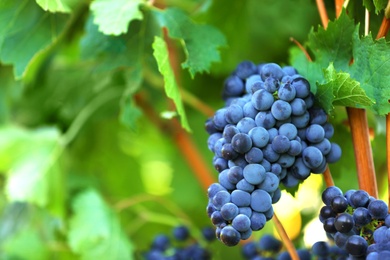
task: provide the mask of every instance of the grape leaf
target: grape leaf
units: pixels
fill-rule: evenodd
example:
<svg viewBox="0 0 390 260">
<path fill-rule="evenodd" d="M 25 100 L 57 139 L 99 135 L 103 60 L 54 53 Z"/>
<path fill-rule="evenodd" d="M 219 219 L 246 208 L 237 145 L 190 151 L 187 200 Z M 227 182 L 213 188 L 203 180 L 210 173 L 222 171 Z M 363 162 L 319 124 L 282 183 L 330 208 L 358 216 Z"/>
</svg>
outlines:
<svg viewBox="0 0 390 260">
<path fill-rule="evenodd" d="M 167 96 L 173 100 L 176 106 L 177 111 L 181 118 L 181 124 L 187 131 L 191 131 L 187 119 L 181 97 L 180 93 L 179 88 L 175 79 L 175 76 L 170 64 L 169 59 L 169 55 L 166 43 L 161 37 L 155 36 L 155 40 L 153 44 L 154 54 L 153 52 L 155 58 L 157 62 L 158 68 L 160 72 L 164 78 L 164 85 Z"/>
<path fill-rule="evenodd" d="M 390 78 L 390 44 L 383 38 L 374 41 L 371 35 L 361 38 L 359 36 L 357 30 L 353 37 L 353 51 L 354 61 L 350 68 L 350 72 L 352 77 L 360 82 L 362 87 L 368 96 L 375 101 L 375 103 L 372 108 L 380 115 L 384 115 L 390 113 L 390 90 L 389 86 Z"/>
<path fill-rule="evenodd" d="M 318 91 L 317 96 L 320 103 L 325 110 L 329 113 L 334 107 L 329 107 L 329 104 L 345 106 L 353 107 L 362 106 L 369 106 L 374 103 L 366 94 L 363 88 L 361 87 L 359 82 L 351 78 L 349 74 L 344 72 L 336 72 L 332 62 L 324 72 L 324 77 L 327 83 L 318 85 Z"/>
<path fill-rule="evenodd" d="M 58 158 L 60 146 L 58 141 L 59 139 L 59 133 L 57 129 L 53 128 L 38 129 L 30 131 L 15 127 L 3 127 L 0 131 L 0 161 L 2 165 L 2 170 L 8 172 L 6 182 L 5 191 L 10 201 L 26 201 L 43 207 L 52 206 L 52 210 L 58 215 L 62 214 L 63 191 L 62 187 L 63 182 L 60 177 L 61 173 L 58 163 Z"/>
<path fill-rule="evenodd" d="M 309 39 L 307 45 L 314 54 L 313 61 L 321 64 L 322 68 L 327 68 L 330 63 L 334 62 L 334 67 L 340 70 L 346 71 L 352 56 L 352 50 L 351 39 L 356 27 L 353 20 L 349 18 L 345 11 L 343 11 L 337 21 L 330 21 L 326 30 L 322 27 L 319 27 L 317 32 L 311 31 L 309 35 Z"/>
<path fill-rule="evenodd" d="M 168 33 L 170 37 L 181 40 L 183 45 L 184 51 L 187 57 L 186 61 L 181 66 L 188 69 L 192 77 L 194 77 L 196 73 L 209 72 L 210 70 L 211 63 L 220 61 L 220 54 L 218 48 L 226 45 L 226 40 L 223 34 L 218 30 L 216 28 L 209 25 L 197 24 L 192 21 L 184 12 L 176 8 L 168 8 L 164 10 L 151 10 L 151 13 L 155 16 L 161 27 L 165 27 L 168 29 Z"/>
<path fill-rule="evenodd" d="M 291 62 L 303 76 L 307 77 L 311 85 L 315 84 L 322 89 L 315 92 L 324 108 L 329 111 L 333 106 L 332 101 L 335 105 L 354 106 L 363 106 L 371 108 L 380 115 L 384 115 L 390 111 L 390 105 L 389 101 L 390 92 L 387 83 L 390 79 L 390 46 L 383 38 L 375 42 L 371 36 L 359 38 L 359 25 L 355 26 L 353 20 L 350 19 L 344 11 L 341 15 L 335 22 L 330 22 L 327 29 L 319 28 L 317 32 L 311 31 L 307 45 L 313 55 L 314 61 L 311 62 L 304 58 L 303 54 L 296 51 L 291 51 Z M 332 64 L 334 70 L 343 72 L 334 74 L 329 70 L 329 64 Z M 329 71 L 321 76 L 320 71 L 327 70 Z M 357 81 L 361 85 L 358 87 Z M 349 64 L 353 61 L 352 65 Z"/>
<path fill-rule="evenodd" d="M 105 259 L 108 255 L 110 259 L 116 259 L 120 260 L 133 259 L 132 253 L 133 249 L 132 245 L 128 240 L 122 231 L 119 220 L 115 213 L 107 206 L 97 191 L 90 189 L 84 191 L 76 196 L 72 202 L 73 215 L 70 219 L 70 226 L 68 236 L 68 241 L 71 248 L 74 252 L 80 254 L 83 259 Z"/>
<path fill-rule="evenodd" d="M 85 34 L 80 42 L 81 56 L 84 59 L 98 60 L 95 70 L 100 71 L 104 71 L 116 69 L 122 67 L 128 67 L 139 66 L 141 56 L 139 44 L 140 44 L 139 37 L 136 35 L 109 36 L 102 33 L 98 30 L 98 26 L 93 23 L 93 16 L 90 16 L 87 21 L 85 27 Z"/>
<path fill-rule="evenodd" d="M 53 12 L 58 12 L 67 13 L 71 12 L 71 9 L 67 2 L 67 0 L 36 0 L 37 4 L 41 6 L 43 10 Z"/>
<path fill-rule="evenodd" d="M 27 0 L 20 1 L 8 0 L 4 0 L 0 2 L 0 22 L 2 25 L 0 28 L 0 60 L 5 64 L 12 64 L 14 67 L 14 73 L 16 78 L 20 78 L 24 76 L 27 67 L 40 52 L 55 42 L 64 29 L 67 22 L 68 15 L 60 14 L 51 14 L 44 11 L 33 1 Z"/>
<path fill-rule="evenodd" d="M 139 6 L 145 1 L 141 0 L 118 0 L 114 1 L 108 0 L 94 0 L 90 6 L 90 8 L 94 16 L 94 22 L 99 26 L 99 30 L 105 34 L 110 35 L 119 35 L 127 32 L 130 22 L 137 19 L 142 21 L 143 17 L 143 13 L 139 10 Z"/>
</svg>

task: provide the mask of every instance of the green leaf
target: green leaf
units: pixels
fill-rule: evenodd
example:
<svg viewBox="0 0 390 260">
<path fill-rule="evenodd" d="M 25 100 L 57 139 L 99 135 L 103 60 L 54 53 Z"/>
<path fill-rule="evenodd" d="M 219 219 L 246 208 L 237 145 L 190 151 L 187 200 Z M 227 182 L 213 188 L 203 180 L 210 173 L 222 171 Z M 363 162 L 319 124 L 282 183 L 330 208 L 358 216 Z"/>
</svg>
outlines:
<svg viewBox="0 0 390 260">
<path fill-rule="evenodd" d="M 372 107 L 377 114 L 381 115 L 387 115 L 390 111 L 390 89 L 389 85 L 390 79 L 390 44 L 383 38 L 374 41 L 371 35 L 361 38 L 358 36 L 358 32 L 356 31 L 353 38 L 353 50 L 354 62 L 349 69 L 352 77 L 360 82 L 361 86 L 365 91 L 368 97 L 374 100 L 375 103 Z"/>
<path fill-rule="evenodd" d="M 36 0 L 37 4 L 41 6 L 43 10 L 51 12 L 58 12 L 67 13 L 71 12 L 70 6 L 68 5 L 67 0 Z"/>
<path fill-rule="evenodd" d="M 127 32 L 130 22 L 137 19 L 142 21 L 143 17 L 143 13 L 139 10 L 139 6 L 145 1 L 141 0 L 118 0 L 114 1 L 108 0 L 96 0 L 92 2 L 90 7 L 92 12 L 94 16 L 94 23 L 99 26 L 99 30 L 105 34 L 110 35 L 119 35 Z"/>
<path fill-rule="evenodd" d="M 5 242 L 3 246 L 2 251 L 11 256 L 9 259 L 29 259 L 33 260 L 48 259 L 50 254 L 46 244 L 42 240 L 40 232 L 30 227 L 30 228 L 25 229 L 15 235 L 10 239 Z"/>
<path fill-rule="evenodd" d="M 97 61 L 96 70 L 99 71 L 106 71 L 116 69 L 118 68 L 139 66 L 141 58 L 140 47 L 140 38 L 136 35 L 109 36 L 102 33 L 98 30 L 98 26 L 93 23 L 93 18 L 91 15 L 87 21 L 85 27 L 86 32 L 80 42 L 81 56 L 84 59 L 89 59 Z"/>
<path fill-rule="evenodd" d="M 44 11 L 33 1 L 27 0 L 20 1 L 8 0 L 0 1 L 0 20 L 2 25 L 0 28 L 0 59 L 2 63 L 14 65 L 14 73 L 16 78 L 23 77 L 28 66 L 37 55 L 56 41 L 59 36 L 63 31 L 69 16 L 61 14 L 51 14 Z"/>
<path fill-rule="evenodd" d="M 325 84 L 318 84 L 318 90 L 317 97 L 320 103 L 325 110 L 329 113 L 334 107 L 329 107 L 329 104 L 345 106 L 352 107 L 365 106 L 369 106 L 374 103 L 366 94 L 363 88 L 361 87 L 359 82 L 351 78 L 349 74 L 344 72 L 336 72 L 332 62 L 328 68 L 324 70 L 324 75 L 326 82 Z"/>
<path fill-rule="evenodd" d="M 59 143 L 59 133 L 57 129 L 53 128 L 46 128 L 34 130 L 26 130 L 15 127 L 5 127 L 0 129 L 0 154 L 1 170 L 7 172 L 7 176 L 5 188 L 5 192 L 10 201 L 22 201 L 29 202 L 44 207 L 49 207 L 54 214 L 63 215 L 63 204 L 64 198 L 63 181 L 61 177 L 61 169 L 58 164 L 58 158 L 61 151 L 61 147 Z"/>
<path fill-rule="evenodd" d="M 154 52 L 154 56 L 157 62 L 158 68 L 160 72 L 164 78 L 164 85 L 167 96 L 173 100 L 176 106 L 177 111 L 181 118 L 181 124 L 187 131 L 191 131 L 187 119 L 181 97 L 180 93 L 179 88 L 176 82 L 174 73 L 169 61 L 169 55 L 167 46 L 164 40 L 160 37 L 156 36 L 153 45 Z"/>
<path fill-rule="evenodd" d="M 177 39 L 181 41 L 187 58 L 185 62 L 181 66 L 188 69 L 192 77 L 194 77 L 196 73 L 209 72 L 212 62 L 220 62 L 220 55 L 219 48 L 226 45 L 226 40 L 223 34 L 218 30 L 216 28 L 209 25 L 199 24 L 194 23 L 184 12 L 176 8 L 168 8 L 164 10 L 153 9 L 151 12 L 155 16 L 161 27 L 165 27 L 168 29 L 168 33 L 170 37 Z"/>
<path fill-rule="evenodd" d="M 310 83 L 312 92 L 317 94 L 316 85 L 324 83 L 323 70 L 327 68 L 330 63 L 334 63 L 334 67 L 339 70 L 348 71 L 349 63 L 352 57 L 352 50 L 351 39 L 355 29 L 354 22 L 347 15 L 344 10 L 336 21 L 330 21 L 326 30 L 323 27 L 319 27 L 317 33 L 312 29 L 309 35 L 309 39 L 306 45 L 310 51 L 312 60 L 312 62 L 307 59 L 304 54 L 299 48 L 295 47 L 290 50 L 290 64 L 296 68 Z M 323 89 L 319 95 L 325 95 Z M 332 106 L 331 104 L 326 104 L 328 108 Z M 323 105 L 326 103 L 322 102 Z M 328 100 L 330 100 L 328 95 Z"/>
<path fill-rule="evenodd" d="M 326 68 L 333 61 L 335 68 L 345 71 L 347 70 L 349 62 L 352 56 L 352 50 L 351 39 L 356 27 L 353 20 L 349 18 L 344 9 L 337 21 L 330 21 L 326 30 L 322 27 L 319 27 L 317 32 L 311 31 L 309 35 L 309 40 L 307 45 L 314 54 L 313 61 L 317 63 L 321 64 L 322 68 Z"/>
<path fill-rule="evenodd" d="M 363 106 L 371 108 L 380 115 L 387 114 L 390 110 L 389 95 L 390 97 L 390 89 L 387 84 L 390 79 L 390 46 L 383 38 L 375 42 L 370 35 L 362 38 L 359 37 L 359 25 L 355 26 L 353 21 L 343 11 L 341 15 L 335 22 L 330 22 L 327 29 L 319 28 L 317 32 L 311 32 L 307 44 L 313 56 L 313 62 L 309 62 L 302 53 L 295 50 L 290 51 L 291 55 L 291 62 L 303 76 L 307 77 L 312 86 L 315 84 L 320 88 L 316 94 L 322 106 L 329 112 L 333 105 L 333 101 L 336 105 L 351 106 L 355 107 Z M 325 70 L 325 74 L 320 74 L 323 70 Z M 338 73 L 334 71 L 343 71 Z M 349 64 L 353 61 L 352 65 Z"/>
<path fill-rule="evenodd" d="M 82 192 L 75 197 L 72 203 L 72 209 L 74 213 L 70 220 L 70 227 L 68 235 L 69 245 L 73 251 L 81 255 L 81 259 L 103 259 L 107 258 L 120 260 L 133 259 L 132 253 L 133 249 L 131 244 L 122 231 L 118 217 L 105 203 L 97 191 L 91 189 Z"/>
<path fill-rule="evenodd" d="M 375 7 L 375 11 L 377 15 L 381 10 L 385 9 L 388 3 L 388 0 L 373 0 L 374 5 Z"/>
</svg>

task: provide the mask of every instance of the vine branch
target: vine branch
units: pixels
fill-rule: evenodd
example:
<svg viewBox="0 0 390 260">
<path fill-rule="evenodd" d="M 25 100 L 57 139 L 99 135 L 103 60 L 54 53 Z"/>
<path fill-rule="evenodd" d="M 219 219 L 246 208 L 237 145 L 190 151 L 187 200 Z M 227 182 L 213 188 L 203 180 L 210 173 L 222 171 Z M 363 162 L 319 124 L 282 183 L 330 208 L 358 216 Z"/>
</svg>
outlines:
<svg viewBox="0 0 390 260">
<path fill-rule="evenodd" d="M 323 0 L 316 0 L 316 3 L 319 13 L 322 24 L 325 29 L 327 28 L 329 20 L 328 15 L 326 10 L 325 5 Z"/>
<path fill-rule="evenodd" d="M 278 218 L 275 212 L 272 219 L 275 226 L 277 230 L 280 237 L 281 237 L 282 241 L 286 247 L 287 250 L 292 260 L 299 260 L 299 257 L 296 251 L 295 247 L 284 228 L 282 224 Z"/>
</svg>

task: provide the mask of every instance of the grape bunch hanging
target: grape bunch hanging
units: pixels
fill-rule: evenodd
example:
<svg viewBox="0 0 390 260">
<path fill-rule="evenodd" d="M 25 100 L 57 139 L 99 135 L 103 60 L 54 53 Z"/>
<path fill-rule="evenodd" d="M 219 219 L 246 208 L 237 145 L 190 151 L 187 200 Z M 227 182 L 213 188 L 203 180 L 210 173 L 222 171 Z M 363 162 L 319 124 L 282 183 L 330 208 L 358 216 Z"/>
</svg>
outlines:
<svg viewBox="0 0 390 260">
<path fill-rule="evenodd" d="M 322 200 L 325 204 L 321 209 L 319 216 L 325 230 L 339 248 L 346 250 L 350 256 L 361 259 L 390 259 L 390 216 L 388 212 L 388 205 L 382 200 L 376 199 L 363 190 L 349 190 L 344 193 L 336 186 L 330 186 L 323 191 L 322 196 Z"/>
<path fill-rule="evenodd" d="M 206 129 L 209 134 L 208 147 L 214 154 L 213 165 L 219 173 L 218 182 L 211 185 L 208 190 L 209 201 L 207 207 L 207 212 L 212 222 L 216 227 L 216 236 L 226 245 L 233 246 L 250 237 L 253 231 L 261 230 L 264 226 L 273 216 L 273 209 L 272 204 L 277 202 L 281 196 L 280 182 L 287 188 L 294 187 L 307 178 L 312 173 L 323 173 L 326 169 L 328 163 L 336 162 L 341 156 L 341 149 L 338 145 L 329 141 L 334 132 L 334 128 L 328 121 L 327 113 L 320 107 L 316 106 L 316 100 L 310 89 L 310 83 L 292 67 L 288 66 L 282 67 L 274 63 L 265 63 L 257 65 L 249 61 L 244 61 L 237 66 L 235 70 L 226 80 L 224 84 L 223 97 L 226 106 L 217 110 L 214 115 L 206 121 Z"/>
</svg>

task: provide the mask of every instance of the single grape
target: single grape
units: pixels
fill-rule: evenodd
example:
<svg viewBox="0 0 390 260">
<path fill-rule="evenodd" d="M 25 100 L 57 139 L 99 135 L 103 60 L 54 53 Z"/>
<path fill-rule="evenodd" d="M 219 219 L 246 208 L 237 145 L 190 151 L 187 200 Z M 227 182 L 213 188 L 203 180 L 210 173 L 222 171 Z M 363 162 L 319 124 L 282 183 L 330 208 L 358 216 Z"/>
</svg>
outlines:
<svg viewBox="0 0 390 260">
<path fill-rule="evenodd" d="M 248 134 L 252 141 L 253 146 L 260 148 L 262 148 L 268 144 L 269 140 L 269 134 L 267 130 L 265 128 L 261 127 L 255 127 L 251 129 Z"/>
<path fill-rule="evenodd" d="M 290 123 L 285 123 L 279 127 L 279 135 L 281 135 L 285 136 L 290 140 L 292 140 L 296 138 L 298 133 L 296 126 Z"/>
<path fill-rule="evenodd" d="M 274 79 L 281 80 L 282 78 L 285 74 L 279 65 L 275 63 L 268 63 L 264 65 L 263 65 L 260 70 L 260 75 L 263 80 L 263 82 L 266 78 L 270 77 L 273 77 Z"/>
<path fill-rule="evenodd" d="M 249 61 L 241 61 L 237 66 L 234 72 L 235 75 L 242 79 L 245 79 L 251 76 L 252 75 L 257 73 L 257 67 L 253 62 Z"/>
<path fill-rule="evenodd" d="M 388 213 L 388 207 L 386 203 L 384 201 L 380 200 L 373 200 L 375 201 L 371 201 L 368 206 L 368 210 L 372 218 L 379 219 L 384 219 L 387 217 Z"/>
<path fill-rule="evenodd" d="M 291 108 L 291 114 L 294 116 L 298 116 L 303 115 L 306 111 L 307 109 L 306 104 L 304 100 L 300 98 L 295 98 L 290 102 Z"/>
<path fill-rule="evenodd" d="M 313 169 L 320 166 L 323 161 L 324 158 L 321 152 L 318 148 L 312 146 L 308 146 L 310 147 L 306 147 L 302 152 L 302 155 L 303 161 L 307 167 Z"/>
<path fill-rule="evenodd" d="M 268 130 L 269 129 L 275 126 L 276 122 L 276 120 L 274 116 L 272 115 L 271 111 L 261 111 L 256 115 L 255 120 L 255 122 L 257 126 L 262 127 Z"/>
<path fill-rule="evenodd" d="M 353 256 L 365 256 L 366 251 L 368 246 L 367 241 L 362 237 L 358 235 L 351 235 L 353 236 L 349 237 L 345 245 L 347 252 Z"/>
<path fill-rule="evenodd" d="M 335 217 L 334 225 L 337 231 L 341 232 L 342 233 L 346 233 L 350 232 L 355 225 L 354 217 L 347 213 L 341 213 Z"/>
<path fill-rule="evenodd" d="M 265 191 L 260 189 L 257 189 L 253 191 L 251 195 L 251 208 L 256 211 L 259 212 L 265 212 L 271 208 L 272 206 L 272 200 L 269 194 Z"/>
<path fill-rule="evenodd" d="M 219 210 L 220 210 L 223 205 L 229 202 L 230 202 L 230 197 L 231 197 L 230 193 L 225 190 L 220 190 L 222 191 L 218 191 L 212 199 L 213 204 L 216 209 Z"/>
<path fill-rule="evenodd" d="M 289 103 L 285 101 L 281 100 L 277 100 L 272 104 L 271 108 L 271 112 L 274 118 L 278 120 L 283 120 L 288 119 L 291 115 L 291 107 Z"/>
<path fill-rule="evenodd" d="M 346 198 L 344 196 L 340 195 L 338 195 L 333 198 L 331 202 L 331 206 L 334 212 L 338 213 L 342 213 L 346 210 L 348 206 L 348 202 Z"/>
<path fill-rule="evenodd" d="M 250 137 L 247 134 L 243 133 L 239 133 L 233 136 L 231 144 L 232 144 L 234 150 L 239 153 L 243 154 L 247 152 L 251 149 L 252 145 L 252 141 Z"/>
<path fill-rule="evenodd" d="M 251 164 L 252 163 L 261 163 L 263 159 L 263 154 L 262 150 L 256 147 L 253 147 L 245 154 L 245 158 L 247 162 Z"/>
<path fill-rule="evenodd" d="M 179 241 L 183 241 L 189 238 L 190 233 L 188 228 L 186 226 L 180 225 L 182 226 L 178 226 L 173 229 L 173 235 L 175 239 Z"/>
<path fill-rule="evenodd" d="M 264 214 L 263 213 L 255 212 L 255 210 L 252 214 L 251 218 L 250 216 L 251 224 L 251 228 L 253 231 L 257 231 L 262 229 L 266 223 L 267 220 Z"/>
<path fill-rule="evenodd" d="M 231 104 L 225 111 L 225 121 L 228 123 L 233 124 L 237 124 L 242 118 L 243 120 L 244 115 L 242 107 L 236 104 Z"/>
<path fill-rule="evenodd" d="M 237 216 L 239 212 L 238 208 L 236 204 L 230 202 L 225 204 L 221 207 L 220 213 L 221 211 L 221 216 L 227 221 L 229 221 L 236 217 Z"/>
<path fill-rule="evenodd" d="M 233 218 L 232 225 L 237 231 L 241 232 L 244 232 L 250 229 L 251 222 L 249 217 L 243 214 L 238 214 L 234 219 Z"/>
<path fill-rule="evenodd" d="M 240 96 L 244 91 L 244 84 L 242 80 L 237 76 L 235 75 L 231 75 L 225 80 L 224 85 L 224 94 L 223 96 L 229 97 Z"/>
<path fill-rule="evenodd" d="M 247 192 L 242 190 L 237 190 L 236 188 L 231 194 L 231 199 L 232 203 L 233 203 L 239 207 L 242 207 L 249 206 L 251 202 L 251 197 L 250 193 Z"/>
<path fill-rule="evenodd" d="M 238 244 L 241 238 L 241 236 L 239 232 L 231 226 L 227 226 L 223 228 L 222 229 L 220 233 L 220 238 L 223 243 L 228 246 L 234 246 Z"/>
<path fill-rule="evenodd" d="M 290 147 L 290 142 L 289 138 L 284 135 L 278 135 L 274 137 L 271 144 L 272 149 L 277 153 L 282 154 L 280 153 L 284 153 L 288 151 Z"/>
<path fill-rule="evenodd" d="M 355 222 L 355 224 L 360 226 L 364 226 L 370 223 L 372 219 L 368 209 L 363 207 L 359 207 L 355 209 L 353 213 L 353 218 Z"/>
<path fill-rule="evenodd" d="M 368 205 L 369 201 L 369 195 L 366 191 L 362 190 L 356 190 L 350 197 L 350 203 L 354 208 L 361 207 L 365 207 Z"/>
<path fill-rule="evenodd" d="M 258 185 L 257 184 L 257 188 L 265 191 L 269 193 L 276 191 L 276 190 L 279 186 L 279 180 L 277 176 L 274 173 L 270 172 L 266 172 L 264 181 Z"/>
<path fill-rule="evenodd" d="M 266 172 L 263 166 L 258 164 L 248 164 L 243 170 L 243 175 L 245 180 L 249 183 L 253 185 L 255 185 L 259 184 L 264 181 L 264 180 L 266 176 Z"/>
<path fill-rule="evenodd" d="M 264 89 L 259 89 L 258 91 L 254 92 L 251 98 L 252 103 L 253 107 L 260 111 L 265 111 L 270 109 L 274 102 L 274 98 L 273 95 Z"/>
<path fill-rule="evenodd" d="M 322 126 L 317 124 L 312 124 L 306 128 L 306 139 L 311 142 L 313 143 L 317 143 L 321 142 L 324 138 L 325 136 L 325 132 Z"/>
<path fill-rule="evenodd" d="M 286 101 L 291 101 L 295 98 L 296 94 L 296 90 L 292 85 L 291 87 L 290 83 L 286 83 L 281 85 L 278 91 L 278 95 L 279 99 Z"/>
<path fill-rule="evenodd" d="M 308 81 L 304 78 L 302 77 L 298 77 L 294 79 L 293 79 L 291 83 L 291 84 L 296 90 L 296 97 L 304 99 L 305 98 L 309 96 L 310 92 L 310 85 Z"/>
<path fill-rule="evenodd" d="M 228 170 L 227 177 L 229 182 L 233 184 L 237 184 L 238 182 L 244 178 L 243 175 L 242 167 L 237 166 L 233 166 Z"/>
</svg>

